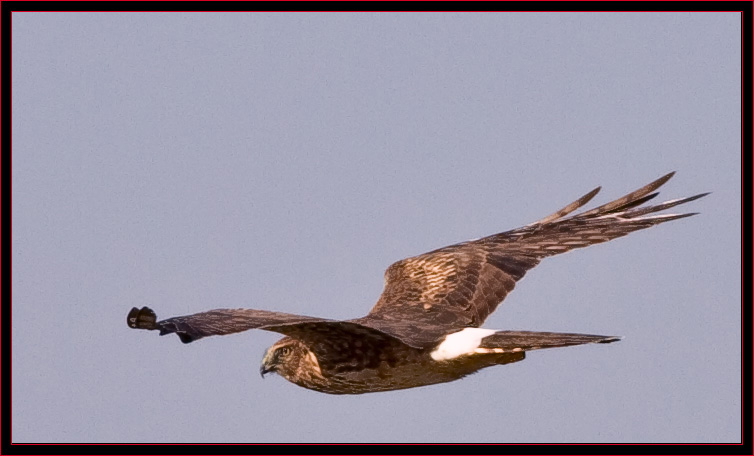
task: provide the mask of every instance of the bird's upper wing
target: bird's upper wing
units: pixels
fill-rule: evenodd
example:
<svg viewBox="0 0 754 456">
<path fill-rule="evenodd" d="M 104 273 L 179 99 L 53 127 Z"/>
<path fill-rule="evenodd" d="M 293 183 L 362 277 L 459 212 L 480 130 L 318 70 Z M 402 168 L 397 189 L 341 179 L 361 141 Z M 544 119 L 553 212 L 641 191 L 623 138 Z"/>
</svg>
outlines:
<svg viewBox="0 0 754 456">
<path fill-rule="evenodd" d="M 536 266 L 543 258 L 578 248 L 607 241 L 668 221 L 689 216 L 694 213 L 680 214 L 648 215 L 702 197 L 705 193 L 652 206 L 641 206 L 657 195 L 654 191 L 672 177 L 672 172 L 619 199 L 585 212 L 565 217 L 585 204 L 597 194 L 599 187 L 553 214 L 527 226 L 475 240 L 453 245 L 399 261 L 390 266 L 385 273 L 386 284 L 381 297 L 367 316 L 352 321 L 390 334 L 415 347 L 429 347 L 446 335 L 466 327 L 478 327 L 491 314 L 528 270 Z"/>
</svg>

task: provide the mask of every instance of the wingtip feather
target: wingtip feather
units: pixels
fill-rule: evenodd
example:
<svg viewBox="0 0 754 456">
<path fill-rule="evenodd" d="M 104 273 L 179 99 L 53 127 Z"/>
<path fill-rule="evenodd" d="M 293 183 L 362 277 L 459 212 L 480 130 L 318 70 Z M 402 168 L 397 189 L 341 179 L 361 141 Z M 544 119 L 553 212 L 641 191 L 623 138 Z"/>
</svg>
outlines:
<svg viewBox="0 0 754 456">
<path fill-rule="evenodd" d="M 152 330 L 157 329 L 156 320 L 157 320 L 155 312 L 147 306 L 145 306 L 140 309 L 136 307 L 132 308 L 127 317 L 127 324 L 130 328 L 139 329 Z"/>
</svg>

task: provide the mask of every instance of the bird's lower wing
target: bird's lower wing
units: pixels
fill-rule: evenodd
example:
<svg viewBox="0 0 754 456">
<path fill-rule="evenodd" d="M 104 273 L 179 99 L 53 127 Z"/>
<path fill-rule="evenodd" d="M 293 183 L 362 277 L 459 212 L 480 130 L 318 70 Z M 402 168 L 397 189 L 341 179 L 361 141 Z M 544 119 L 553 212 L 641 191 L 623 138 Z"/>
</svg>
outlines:
<svg viewBox="0 0 754 456">
<path fill-rule="evenodd" d="M 329 322 L 327 319 L 253 309 L 219 309 L 183 316 L 174 317 L 158 321 L 155 312 L 147 307 L 138 308 L 134 307 L 128 314 L 127 319 L 128 326 L 135 329 L 158 330 L 163 335 L 173 333 L 177 334 L 183 343 L 189 343 L 204 337 L 216 335 L 225 335 L 253 329 L 264 329 L 284 333 L 281 329 L 285 326 L 304 323 Z M 270 329 L 273 325 L 277 329 Z"/>
<path fill-rule="evenodd" d="M 219 309 L 157 321 L 156 313 L 148 307 L 134 308 L 128 313 L 127 322 L 128 326 L 135 329 L 156 330 L 162 335 L 176 333 L 183 343 L 189 343 L 208 336 L 232 334 L 252 329 L 271 331 L 293 337 L 306 343 L 309 348 L 316 353 L 323 368 L 346 361 L 366 364 L 372 359 L 380 359 L 374 354 L 382 352 L 388 347 L 397 347 L 405 344 L 396 338 L 379 330 L 353 322 L 332 320 L 284 313 L 250 309 Z"/>
</svg>

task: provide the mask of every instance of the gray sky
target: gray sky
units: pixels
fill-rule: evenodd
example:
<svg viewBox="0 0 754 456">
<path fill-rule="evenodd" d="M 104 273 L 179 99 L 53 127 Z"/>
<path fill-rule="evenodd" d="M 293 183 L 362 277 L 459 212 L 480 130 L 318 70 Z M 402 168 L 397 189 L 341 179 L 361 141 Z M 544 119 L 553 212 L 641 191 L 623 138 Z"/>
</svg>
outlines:
<svg viewBox="0 0 754 456">
<path fill-rule="evenodd" d="M 738 14 L 237 14 L 63 14 L 13 13 L 13 440 L 64 442 L 266 442 L 397 441 L 418 442 L 732 442 L 740 435 L 740 19 Z M 264 350 L 281 336 L 259 330 L 187 344 L 125 327 L 129 308 L 148 304 L 162 318 L 224 307 L 248 307 L 343 319 L 364 315 L 381 294 L 384 268 L 400 258 L 531 223 L 601 184 L 597 205 L 631 191 L 672 170 L 678 171 L 658 199 L 670 199 L 712 190 L 713 194 L 682 208 L 702 214 L 547 260 L 528 274 L 484 327 L 623 335 L 621 343 L 538 351 L 519 364 L 486 369 L 462 381 L 409 390 L 353 396 L 332 396 L 303 389 L 273 375 L 262 380 L 257 370 Z"/>
</svg>

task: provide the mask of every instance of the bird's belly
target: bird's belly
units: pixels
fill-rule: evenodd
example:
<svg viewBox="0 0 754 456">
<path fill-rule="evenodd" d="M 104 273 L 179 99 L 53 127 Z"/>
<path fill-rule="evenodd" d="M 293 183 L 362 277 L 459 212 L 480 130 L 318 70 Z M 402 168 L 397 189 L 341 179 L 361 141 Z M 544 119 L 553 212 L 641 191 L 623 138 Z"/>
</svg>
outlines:
<svg viewBox="0 0 754 456">
<path fill-rule="evenodd" d="M 345 370 L 338 372 L 324 372 L 321 378 L 296 381 L 299 386 L 330 394 L 359 394 L 403 389 L 429 385 L 457 380 L 476 371 L 484 366 L 476 365 L 466 365 L 449 362 L 437 362 L 430 359 L 396 365 L 392 366 L 386 363 L 382 363 L 376 368 L 367 368 L 356 370 Z"/>
</svg>

